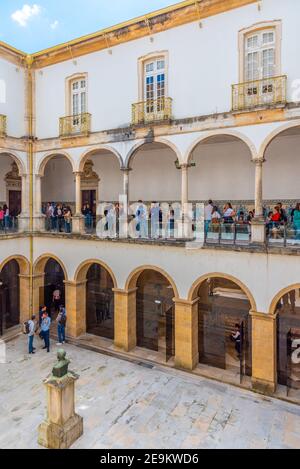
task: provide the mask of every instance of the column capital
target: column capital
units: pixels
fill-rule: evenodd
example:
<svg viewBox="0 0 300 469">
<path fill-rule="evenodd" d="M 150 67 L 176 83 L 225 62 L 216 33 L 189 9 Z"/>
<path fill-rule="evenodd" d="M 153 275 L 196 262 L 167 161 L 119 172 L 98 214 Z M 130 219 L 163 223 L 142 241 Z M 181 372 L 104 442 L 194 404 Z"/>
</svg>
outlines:
<svg viewBox="0 0 300 469">
<path fill-rule="evenodd" d="M 265 161 L 266 163 L 266 159 L 263 157 L 258 157 L 260 158 L 255 158 L 251 160 L 254 164 L 258 165 L 262 165 Z"/>
<path fill-rule="evenodd" d="M 120 168 L 121 172 L 127 173 L 133 170 L 131 169 L 133 168 L 126 167 L 122 167 Z"/>
<path fill-rule="evenodd" d="M 196 298 L 192 300 L 177 298 L 173 298 L 174 303 L 176 304 L 180 304 L 189 306 L 193 306 L 195 304 L 199 302 L 199 297 Z"/>
</svg>

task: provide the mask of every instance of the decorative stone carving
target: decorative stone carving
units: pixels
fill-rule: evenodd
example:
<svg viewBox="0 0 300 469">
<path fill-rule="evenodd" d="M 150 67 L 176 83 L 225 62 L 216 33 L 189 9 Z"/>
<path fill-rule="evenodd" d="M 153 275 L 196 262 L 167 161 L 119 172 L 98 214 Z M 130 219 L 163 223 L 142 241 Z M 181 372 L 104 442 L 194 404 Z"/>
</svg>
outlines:
<svg viewBox="0 0 300 469">
<path fill-rule="evenodd" d="M 21 190 L 21 178 L 19 174 L 19 170 L 17 165 L 14 161 L 11 165 L 11 171 L 10 171 L 6 174 L 5 179 L 6 184 L 8 191 L 9 189 L 16 190 Z"/>
<path fill-rule="evenodd" d="M 92 181 L 96 184 L 98 183 L 100 179 L 97 173 L 93 170 L 94 164 L 92 160 L 87 160 L 84 166 L 84 169 L 81 178 L 81 182 L 88 182 Z"/>
</svg>

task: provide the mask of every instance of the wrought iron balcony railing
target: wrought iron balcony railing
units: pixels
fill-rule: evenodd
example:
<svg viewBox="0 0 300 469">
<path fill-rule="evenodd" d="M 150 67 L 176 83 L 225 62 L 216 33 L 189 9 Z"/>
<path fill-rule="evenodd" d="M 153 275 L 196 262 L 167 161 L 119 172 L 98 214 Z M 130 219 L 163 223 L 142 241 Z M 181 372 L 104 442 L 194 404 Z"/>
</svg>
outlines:
<svg viewBox="0 0 300 469">
<path fill-rule="evenodd" d="M 67 137 L 77 135 L 88 135 L 91 129 L 91 114 L 87 113 L 75 115 L 60 118 L 59 129 L 60 137 Z"/>
<path fill-rule="evenodd" d="M 167 121 L 171 120 L 172 114 L 172 98 L 163 97 L 155 100 L 150 100 L 133 104 L 132 107 L 132 124 L 134 125 L 151 123 Z"/>
<path fill-rule="evenodd" d="M 266 106 L 283 105 L 286 103 L 286 94 L 287 76 L 281 76 L 273 77 L 232 85 L 232 111 L 241 111 L 258 107 Z"/>
<path fill-rule="evenodd" d="M 5 115 L 0 115 L 0 137 L 2 137 L 6 136 L 6 125 L 7 119 Z"/>
</svg>

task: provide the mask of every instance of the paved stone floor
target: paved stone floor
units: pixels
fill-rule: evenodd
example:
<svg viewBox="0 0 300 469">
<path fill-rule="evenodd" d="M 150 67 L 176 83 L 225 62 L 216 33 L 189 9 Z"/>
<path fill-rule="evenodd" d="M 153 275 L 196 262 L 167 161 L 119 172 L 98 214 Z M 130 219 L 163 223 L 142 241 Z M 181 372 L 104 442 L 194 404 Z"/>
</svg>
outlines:
<svg viewBox="0 0 300 469">
<path fill-rule="evenodd" d="M 174 370 L 159 368 L 149 368 L 67 345 L 66 350 L 71 362 L 70 368 L 80 374 L 77 389 L 76 410 L 84 419 L 85 432 L 83 437 L 75 443 L 74 448 L 270 448 L 300 448 L 300 407 L 277 400 L 267 399 L 253 393 Z M 45 392 L 42 382 L 54 365 L 56 347 L 48 354 L 41 350 L 34 356 L 26 356 L 26 338 L 23 336 L 7 345 L 7 363 L 0 366 L 0 448 L 37 448 L 37 428 L 45 415 Z"/>
</svg>

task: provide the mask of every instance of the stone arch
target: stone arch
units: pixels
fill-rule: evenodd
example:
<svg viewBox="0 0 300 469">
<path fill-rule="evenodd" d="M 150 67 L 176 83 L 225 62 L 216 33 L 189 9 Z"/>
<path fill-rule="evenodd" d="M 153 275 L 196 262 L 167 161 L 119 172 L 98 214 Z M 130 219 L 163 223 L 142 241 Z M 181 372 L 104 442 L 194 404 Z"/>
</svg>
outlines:
<svg viewBox="0 0 300 469">
<path fill-rule="evenodd" d="M 116 278 L 111 268 L 105 263 L 98 259 L 91 259 L 84 261 L 77 267 L 76 272 L 74 278 L 75 282 L 81 282 L 85 280 L 86 280 L 86 276 L 89 269 L 93 264 L 97 264 L 104 268 L 110 275 L 113 281 L 114 287 L 115 288 L 117 288 L 117 283 Z"/>
<path fill-rule="evenodd" d="M 17 164 L 19 172 L 20 177 L 21 176 L 25 174 L 26 174 L 26 167 L 24 163 L 21 159 L 16 153 L 11 151 L 12 150 L 7 151 L 6 149 L 1 149 L 0 147 L 0 155 L 3 154 L 7 155 L 13 159 L 13 161 Z"/>
<path fill-rule="evenodd" d="M 65 156 L 71 164 L 73 174 L 75 172 L 76 172 L 75 164 L 70 154 L 67 152 L 63 150 L 58 150 L 60 151 L 51 152 L 47 153 L 42 159 L 39 164 L 37 170 L 37 174 L 41 176 L 42 177 L 44 176 L 45 170 L 47 164 L 53 157 L 58 156 Z"/>
<path fill-rule="evenodd" d="M 300 123 L 298 122 L 289 122 L 291 123 L 286 123 L 280 126 L 275 129 L 268 135 L 260 146 L 259 155 L 262 159 L 264 157 L 267 150 L 269 146 L 273 141 L 276 137 L 285 132 L 285 131 L 290 129 L 299 127 L 299 132 L 300 130 Z"/>
<path fill-rule="evenodd" d="M 30 264 L 28 260 L 25 256 L 19 255 L 12 255 L 0 263 L 0 272 L 2 271 L 5 266 L 6 265 L 11 261 L 15 260 L 18 263 L 20 271 L 20 275 L 29 275 L 30 269 Z"/>
<path fill-rule="evenodd" d="M 119 163 L 121 169 L 124 165 L 122 157 L 118 151 L 112 147 L 108 145 L 99 145 L 96 147 L 88 150 L 83 153 L 80 158 L 78 170 L 79 172 L 83 172 L 84 166 L 86 161 L 95 154 L 102 151 L 111 153 L 112 155 L 116 157 Z"/>
<path fill-rule="evenodd" d="M 182 157 L 181 154 L 175 144 L 164 138 L 156 138 L 148 141 L 145 138 L 144 140 L 139 142 L 135 145 L 133 147 L 129 152 L 126 157 L 125 163 L 125 167 L 126 169 L 130 169 L 130 165 L 138 152 L 142 147 L 148 143 L 160 143 L 173 150 L 179 161 L 182 161 Z"/>
<path fill-rule="evenodd" d="M 256 302 L 251 292 L 245 284 L 235 277 L 231 275 L 217 272 L 206 274 L 202 276 L 195 281 L 190 289 L 188 296 L 188 300 L 191 301 L 195 300 L 197 297 L 198 290 L 203 282 L 210 278 L 222 278 L 233 282 L 238 285 L 241 289 L 246 295 L 251 305 L 251 310 L 257 311 Z"/>
<path fill-rule="evenodd" d="M 293 290 L 300 289 L 300 283 L 296 283 L 284 288 L 278 292 L 272 300 L 268 310 L 268 314 L 270 315 L 274 315 L 276 312 L 276 307 L 280 299 L 286 294 L 292 291 Z"/>
<path fill-rule="evenodd" d="M 63 262 L 56 256 L 53 254 L 47 253 L 42 255 L 34 261 L 33 272 L 36 275 L 45 273 L 44 272 L 45 266 L 49 259 L 53 259 L 54 260 L 59 264 L 62 269 L 64 274 L 65 280 L 66 282 L 68 279 L 68 275 L 67 270 Z"/>
<path fill-rule="evenodd" d="M 230 136 L 234 137 L 242 142 L 246 144 L 251 154 L 251 159 L 253 160 L 258 158 L 257 150 L 253 142 L 246 136 L 240 132 L 235 130 L 220 130 L 218 131 L 211 131 L 203 133 L 199 138 L 190 145 L 186 152 L 184 156 L 184 163 L 189 163 L 193 152 L 198 145 L 205 142 L 205 141 L 217 136 Z"/>
<path fill-rule="evenodd" d="M 128 291 L 135 289 L 137 284 L 138 279 L 141 273 L 146 270 L 152 270 L 159 273 L 167 279 L 172 287 L 174 292 L 175 298 L 175 299 L 179 299 L 179 295 L 178 290 L 176 284 L 171 276 L 164 270 L 156 266 L 150 265 L 144 265 L 137 268 L 133 271 L 132 271 L 127 279 L 125 286 L 125 290 Z"/>
</svg>

